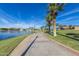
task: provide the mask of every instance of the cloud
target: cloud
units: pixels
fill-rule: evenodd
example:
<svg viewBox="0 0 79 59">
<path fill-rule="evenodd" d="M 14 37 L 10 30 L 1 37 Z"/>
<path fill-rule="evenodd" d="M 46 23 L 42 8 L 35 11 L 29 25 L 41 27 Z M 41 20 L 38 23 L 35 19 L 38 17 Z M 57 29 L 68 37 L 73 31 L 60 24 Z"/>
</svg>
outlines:
<svg viewBox="0 0 79 59">
<path fill-rule="evenodd" d="M 26 24 L 25 21 L 22 21 L 16 18 L 11 16 L 11 15 L 8 14 L 7 12 L 4 11 L 3 9 L 0 9 L 0 27 L 7 27 L 7 28 L 13 27 L 13 28 L 29 28 L 29 27 L 34 27 L 34 24 L 36 28 L 39 28 L 41 26 L 41 24 L 43 24 L 44 23 L 44 21 L 41 21 L 41 19 L 37 17 L 34 16 L 29 17 L 29 19 L 26 19 L 31 21 L 26 21 Z M 21 14 L 18 12 L 18 16 L 21 19 Z M 40 21 L 41 21 L 41 22 Z"/>
<path fill-rule="evenodd" d="M 60 24 L 71 25 L 79 25 L 79 17 L 77 16 L 73 16 L 75 17 L 71 17 L 61 20 L 63 21 L 61 21 L 56 22 Z"/>
<path fill-rule="evenodd" d="M 65 13 L 62 15 L 58 16 L 58 18 L 61 17 L 69 15 L 75 13 L 79 12 L 79 9 L 74 9 L 76 10 L 73 10 L 69 12 Z"/>
<path fill-rule="evenodd" d="M 2 9 L 0 9 L 0 18 L 3 19 L 4 23 L 6 21 L 8 23 L 12 23 L 16 22 L 15 19 L 17 18 L 13 17 L 6 12 Z"/>
<path fill-rule="evenodd" d="M 7 20 L 3 18 L 0 18 L 0 21 L 6 24 L 7 24 L 11 23 Z"/>
<path fill-rule="evenodd" d="M 63 19 L 62 18 L 59 22 L 58 20 L 57 23 L 60 22 L 66 22 L 71 20 L 71 21 L 75 19 L 79 18 L 78 16 L 73 16 L 75 17 L 70 17 Z"/>
</svg>

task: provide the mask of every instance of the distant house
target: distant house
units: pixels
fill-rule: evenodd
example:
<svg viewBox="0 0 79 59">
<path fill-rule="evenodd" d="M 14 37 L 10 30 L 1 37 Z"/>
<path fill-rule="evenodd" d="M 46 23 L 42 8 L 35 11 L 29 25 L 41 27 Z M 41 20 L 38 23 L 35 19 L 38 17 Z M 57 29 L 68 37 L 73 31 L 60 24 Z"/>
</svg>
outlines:
<svg viewBox="0 0 79 59">
<path fill-rule="evenodd" d="M 79 26 L 61 26 L 63 27 L 58 27 L 58 30 L 79 30 Z"/>
<path fill-rule="evenodd" d="M 74 26 L 74 30 L 79 30 L 79 26 Z"/>
<path fill-rule="evenodd" d="M 58 30 L 69 30 L 69 26 L 60 26 L 62 27 L 58 27 Z"/>
</svg>

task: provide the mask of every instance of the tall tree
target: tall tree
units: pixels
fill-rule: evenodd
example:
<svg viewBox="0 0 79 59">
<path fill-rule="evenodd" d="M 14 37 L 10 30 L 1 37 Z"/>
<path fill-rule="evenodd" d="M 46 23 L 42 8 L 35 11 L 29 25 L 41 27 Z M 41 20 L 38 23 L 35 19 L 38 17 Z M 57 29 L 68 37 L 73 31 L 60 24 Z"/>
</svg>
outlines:
<svg viewBox="0 0 79 59">
<path fill-rule="evenodd" d="M 62 3 L 50 3 L 49 6 L 49 11 L 51 15 L 49 16 L 52 16 L 53 20 L 52 18 L 53 26 L 53 35 L 56 36 L 56 17 L 58 13 L 59 10 L 60 12 L 63 8 L 64 4 Z"/>
<path fill-rule="evenodd" d="M 51 25 L 52 18 L 49 13 L 46 18 L 48 28 L 48 32 L 51 33 L 51 28 L 50 30 L 52 23 Z"/>
</svg>

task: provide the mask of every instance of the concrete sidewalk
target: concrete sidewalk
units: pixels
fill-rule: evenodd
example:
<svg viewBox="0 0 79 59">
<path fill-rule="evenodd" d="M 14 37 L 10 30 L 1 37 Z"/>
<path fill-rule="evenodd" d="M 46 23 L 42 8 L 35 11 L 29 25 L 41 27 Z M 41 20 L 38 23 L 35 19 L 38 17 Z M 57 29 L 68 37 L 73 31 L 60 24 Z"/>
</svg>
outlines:
<svg viewBox="0 0 79 59">
<path fill-rule="evenodd" d="M 37 34 L 32 34 L 34 35 L 31 35 L 27 37 L 15 48 L 9 56 L 21 56 L 26 50 L 33 40 L 35 39 L 36 35 Z"/>
<path fill-rule="evenodd" d="M 57 44 L 55 41 L 50 41 L 47 36 L 43 33 L 40 32 L 40 33 L 34 34 L 26 38 L 15 48 L 12 53 L 10 54 L 10 56 L 24 56 L 25 55 L 25 56 L 76 56 L 76 54 L 71 51 L 69 49 L 67 49 L 65 47 L 63 47 L 61 45 Z M 30 46 L 30 44 L 33 42 L 33 44 Z M 28 49 L 29 46 L 31 47 Z M 36 37 L 37 37 L 37 38 Z M 36 39 L 35 39 L 36 38 Z M 28 49 L 28 50 L 27 49 Z M 27 52 L 26 52 L 27 51 Z"/>
<path fill-rule="evenodd" d="M 28 56 L 74 56 L 76 55 L 69 50 L 64 47 L 60 46 L 60 45 L 53 41 L 51 41 L 46 37 L 48 36 L 44 35 L 44 33 L 38 33 L 37 36 L 38 34 L 38 38 L 36 40 L 33 44 L 25 55 Z"/>
</svg>

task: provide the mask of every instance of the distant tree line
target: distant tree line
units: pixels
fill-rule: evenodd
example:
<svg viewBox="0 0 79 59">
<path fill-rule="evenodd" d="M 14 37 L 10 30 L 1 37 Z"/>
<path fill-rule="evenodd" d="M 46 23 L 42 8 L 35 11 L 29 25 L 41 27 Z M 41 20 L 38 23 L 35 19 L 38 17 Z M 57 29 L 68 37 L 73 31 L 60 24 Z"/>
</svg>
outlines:
<svg viewBox="0 0 79 59">
<path fill-rule="evenodd" d="M 0 30 L 4 31 L 13 30 L 20 31 L 21 28 L 0 28 Z M 24 28 L 23 30 L 25 30 Z"/>
</svg>

